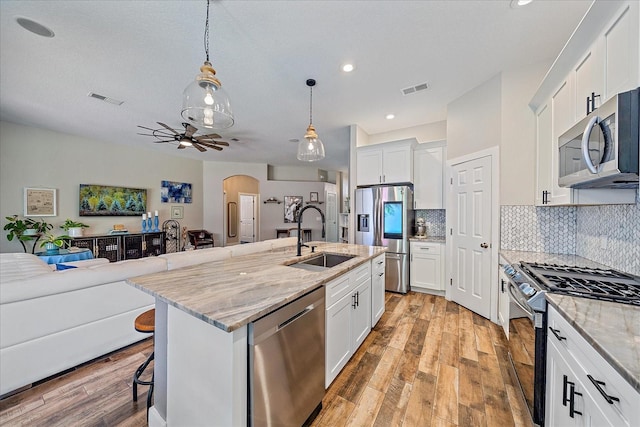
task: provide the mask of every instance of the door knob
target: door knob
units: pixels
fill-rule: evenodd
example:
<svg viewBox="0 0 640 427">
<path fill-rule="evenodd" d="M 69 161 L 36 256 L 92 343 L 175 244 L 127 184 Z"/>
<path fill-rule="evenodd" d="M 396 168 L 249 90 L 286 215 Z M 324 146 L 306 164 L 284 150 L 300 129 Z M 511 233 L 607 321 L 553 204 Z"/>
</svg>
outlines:
<svg viewBox="0 0 640 427">
<path fill-rule="evenodd" d="M 485 248 L 485 249 L 489 247 L 490 246 L 486 243 L 481 243 L 480 246 L 481 248 Z"/>
</svg>

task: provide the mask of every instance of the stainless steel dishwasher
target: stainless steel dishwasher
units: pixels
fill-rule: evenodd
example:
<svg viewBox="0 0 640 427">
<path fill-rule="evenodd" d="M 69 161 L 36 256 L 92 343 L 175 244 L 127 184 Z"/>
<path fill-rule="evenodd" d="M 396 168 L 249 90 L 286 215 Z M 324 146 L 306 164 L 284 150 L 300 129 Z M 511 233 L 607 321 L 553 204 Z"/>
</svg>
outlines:
<svg viewBox="0 0 640 427">
<path fill-rule="evenodd" d="M 325 392 L 324 384 L 325 368 L 325 290 L 322 286 L 277 310 L 249 324 L 249 426 L 286 426 L 299 427 L 311 422 L 320 410 Z"/>
</svg>

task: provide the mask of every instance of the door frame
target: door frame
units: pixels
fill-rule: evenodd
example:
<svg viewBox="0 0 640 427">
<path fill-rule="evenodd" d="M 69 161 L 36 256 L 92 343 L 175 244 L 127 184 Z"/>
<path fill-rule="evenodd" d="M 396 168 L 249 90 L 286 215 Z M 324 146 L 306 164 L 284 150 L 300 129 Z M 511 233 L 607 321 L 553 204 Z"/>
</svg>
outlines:
<svg viewBox="0 0 640 427">
<path fill-rule="evenodd" d="M 445 284 L 445 299 L 451 300 L 451 286 L 453 274 L 453 265 L 454 261 L 452 240 L 451 238 L 454 225 L 452 188 L 453 168 L 456 165 L 485 157 L 491 157 L 492 180 L 491 187 L 492 196 L 491 207 L 491 235 L 490 256 L 491 260 L 490 273 L 490 320 L 496 324 L 498 320 L 498 267 L 500 243 L 500 210 L 499 155 L 500 151 L 498 146 L 492 147 L 451 159 L 446 160 L 446 180 L 447 184 L 446 195 L 446 231 L 450 231 L 446 235 L 446 254 L 448 262 L 446 264 L 446 278 L 450 279 Z"/>
</svg>

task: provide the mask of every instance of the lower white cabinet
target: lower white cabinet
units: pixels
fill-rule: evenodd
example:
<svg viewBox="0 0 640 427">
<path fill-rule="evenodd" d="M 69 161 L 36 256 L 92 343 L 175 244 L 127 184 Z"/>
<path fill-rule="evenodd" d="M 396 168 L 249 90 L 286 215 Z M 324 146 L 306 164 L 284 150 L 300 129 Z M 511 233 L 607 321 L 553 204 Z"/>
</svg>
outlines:
<svg viewBox="0 0 640 427">
<path fill-rule="evenodd" d="M 385 310 L 385 271 L 386 261 L 385 254 L 382 254 L 372 260 L 371 285 L 371 327 L 373 328 L 378 322 Z"/>
<path fill-rule="evenodd" d="M 554 426 L 635 426 L 640 418 L 640 395 L 555 309 L 548 304 L 548 327 L 545 412 L 545 425 Z"/>
<path fill-rule="evenodd" d="M 444 291 L 444 251 L 442 250 L 443 244 L 431 242 L 410 241 L 410 284 L 411 290 L 420 292 L 437 291 L 439 292 Z"/>
<path fill-rule="evenodd" d="M 348 273 L 326 284 L 326 321 L 325 376 L 325 388 L 329 386 L 368 335 L 371 329 L 372 294 L 371 287 L 371 262 L 367 262 Z"/>
</svg>

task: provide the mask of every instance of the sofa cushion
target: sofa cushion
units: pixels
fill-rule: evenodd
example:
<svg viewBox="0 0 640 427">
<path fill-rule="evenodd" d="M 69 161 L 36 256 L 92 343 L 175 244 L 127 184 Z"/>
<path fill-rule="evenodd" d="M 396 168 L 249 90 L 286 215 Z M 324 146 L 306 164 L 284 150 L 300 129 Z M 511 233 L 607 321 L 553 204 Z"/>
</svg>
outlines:
<svg viewBox="0 0 640 427">
<path fill-rule="evenodd" d="M 52 270 L 50 266 L 35 255 L 24 253 L 0 253 L 0 283 L 16 281 L 44 274 L 51 274 Z"/>
<path fill-rule="evenodd" d="M 231 258 L 231 251 L 225 248 L 218 247 L 216 248 L 211 248 L 189 251 L 164 254 L 158 257 L 166 260 L 168 265 L 168 270 L 172 270 L 176 269 L 209 262 L 222 260 Z"/>
<path fill-rule="evenodd" d="M 49 274 L 32 277 L 29 281 L 19 281 L 3 282 L 0 294 L 0 303 L 6 303 L 68 292 L 76 290 L 125 280 L 132 277 L 149 274 L 167 270 L 167 261 L 159 257 L 145 258 L 98 265 L 87 268 L 82 268 L 53 272 L 47 267 Z"/>
</svg>

